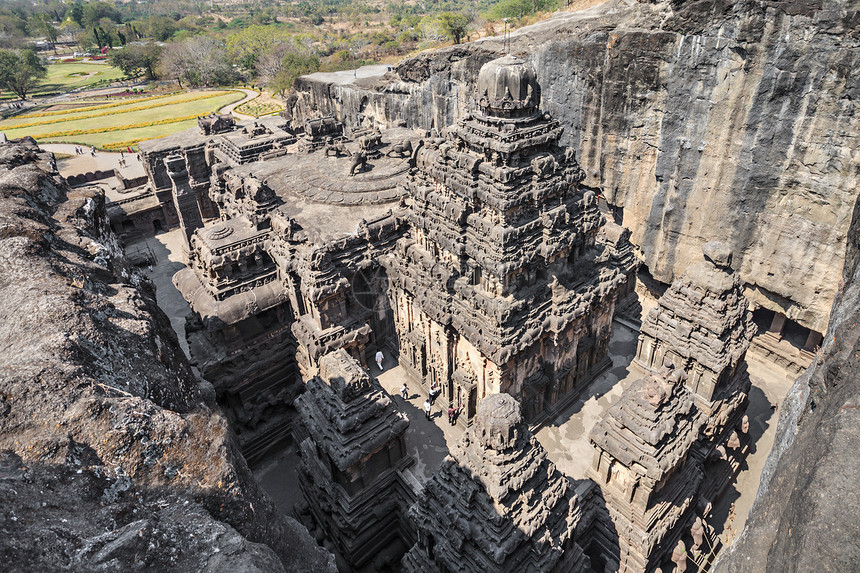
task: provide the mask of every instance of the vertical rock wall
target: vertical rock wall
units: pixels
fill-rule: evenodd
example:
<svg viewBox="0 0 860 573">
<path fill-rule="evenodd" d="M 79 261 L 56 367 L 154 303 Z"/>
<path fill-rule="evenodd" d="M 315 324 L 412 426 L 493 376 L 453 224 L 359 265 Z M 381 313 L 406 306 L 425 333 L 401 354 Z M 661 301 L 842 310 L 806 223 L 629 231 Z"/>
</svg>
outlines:
<svg viewBox="0 0 860 573">
<path fill-rule="evenodd" d="M 832 319 L 815 362 L 794 384 L 782 405 L 774 445 L 763 472 L 760 487 L 745 527 L 735 544 L 722 554 L 714 569 L 716 573 L 765 572 L 843 572 L 860 570 L 860 498 L 857 485 L 860 468 L 857 446 L 860 441 L 860 209 L 856 209 L 849 233 L 848 252 L 843 278 L 831 315 Z"/>
<path fill-rule="evenodd" d="M 860 128 L 856 107 L 860 92 L 860 15 L 857 2 L 823 0 L 782 2 L 764 2 L 716 0 L 651 4 L 611 0 L 588 10 L 558 14 L 548 21 L 518 30 L 511 38 L 511 52 L 531 59 L 543 89 L 541 105 L 567 128 L 562 143 L 574 145 L 587 176 L 585 184 L 600 188 L 610 203 L 623 208 L 623 224 L 632 230 L 632 240 L 641 247 L 652 276 L 669 283 L 693 262 L 705 241 L 721 240 L 730 246 L 752 300 L 821 333 L 825 329 L 845 254 L 845 238 L 860 183 L 860 158 L 856 143 Z M 480 65 L 503 52 L 496 38 L 419 55 L 396 66 L 396 74 L 339 85 L 317 83 L 312 75 L 302 79 L 291 110 L 294 117 L 333 112 L 348 124 L 372 118 L 387 126 L 400 122 L 425 129 L 443 127 L 467 111 Z"/>
</svg>

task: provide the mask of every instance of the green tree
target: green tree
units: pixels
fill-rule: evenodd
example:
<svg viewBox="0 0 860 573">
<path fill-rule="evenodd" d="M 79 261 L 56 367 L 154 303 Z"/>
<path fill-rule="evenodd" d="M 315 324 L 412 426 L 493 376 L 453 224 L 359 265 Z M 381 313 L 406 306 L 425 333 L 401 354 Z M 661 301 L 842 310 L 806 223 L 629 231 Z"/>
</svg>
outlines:
<svg viewBox="0 0 860 573">
<path fill-rule="evenodd" d="M 106 17 L 116 23 L 120 23 L 120 13 L 113 5 L 101 1 L 96 2 L 88 2 L 83 6 L 80 24 L 86 28 L 91 27 Z"/>
<path fill-rule="evenodd" d="M 156 80 L 156 75 L 155 71 L 162 51 L 162 47 L 156 44 L 130 44 L 121 49 L 111 50 L 108 56 L 108 60 L 110 64 L 122 70 L 125 75 L 130 78 L 135 78 L 144 74 L 148 80 Z"/>
<path fill-rule="evenodd" d="M 295 81 L 299 76 L 317 72 L 320 68 L 320 62 L 317 56 L 309 54 L 301 54 L 290 52 L 283 57 L 281 68 L 275 77 L 271 85 L 272 89 L 279 94 L 282 95 L 293 87 Z"/>
<path fill-rule="evenodd" d="M 74 22 L 79 26 L 82 26 L 83 11 L 83 7 L 78 3 L 73 3 L 66 13 L 67 18 Z"/>
<path fill-rule="evenodd" d="M 5 50 L 0 50 L 0 85 L 18 95 L 22 100 L 26 99 L 27 94 L 47 75 L 47 71 L 36 54 L 31 50 Z"/>
<path fill-rule="evenodd" d="M 288 39 L 286 34 L 276 26 L 267 26 L 253 25 L 242 30 L 231 34 L 226 38 L 226 46 L 227 52 L 234 62 L 246 69 L 254 69 L 259 59 L 273 48 Z"/>
<path fill-rule="evenodd" d="M 147 32 L 149 37 L 159 41 L 165 41 L 171 38 L 177 29 L 176 23 L 173 19 L 163 16 L 152 16 L 147 21 Z"/>
<path fill-rule="evenodd" d="M 444 12 L 440 16 L 440 21 L 445 32 L 448 35 L 453 39 L 455 44 L 459 44 L 465 36 L 472 19 L 461 13 Z"/>
</svg>

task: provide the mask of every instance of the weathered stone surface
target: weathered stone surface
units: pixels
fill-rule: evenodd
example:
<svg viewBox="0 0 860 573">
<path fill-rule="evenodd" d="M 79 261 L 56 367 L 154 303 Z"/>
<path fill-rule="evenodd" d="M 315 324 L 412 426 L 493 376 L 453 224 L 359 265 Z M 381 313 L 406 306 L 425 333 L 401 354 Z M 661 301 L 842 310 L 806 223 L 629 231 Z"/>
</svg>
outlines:
<svg viewBox="0 0 860 573">
<path fill-rule="evenodd" d="M 703 248 L 704 259 L 694 264 L 670 286 L 642 323 L 635 361 L 649 374 L 629 387 L 592 430 L 590 439 L 597 452 L 589 475 L 600 485 L 612 524 L 599 516 L 596 527 L 616 531 L 621 571 L 653 571 L 669 558 L 683 571 L 688 561 L 683 549 L 689 527 L 696 520 L 695 531 L 689 531 L 696 548 L 705 534 L 713 547 L 710 525 L 706 523 L 710 506 L 738 472 L 749 447 L 748 420 L 744 415 L 750 387 L 745 358 L 755 327 L 737 275 L 731 271 L 729 249 L 720 242 L 708 242 Z M 689 555 L 697 567 L 706 568 L 710 559 L 707 551 L 690 551 Z M 603 540 L 599 549 L 611 560 L 617 548 Z M 613 539 L 608 534 L 596 539 Z"/>
<path fill-rule="evenodd" d="M 537 572 L 576 572 L 588 570 L 588 559 L 573 536 L 582 516 L 582 508 L 569 480 L 557 471 L 522 419 L 519 402 L 507 394 L 493 394 L 478 405 L 475 423 L 426 485 L 423 493 L 410 511 L 418 530 L 418 542 L 403 558 L 403 572 L 454 571 L 476 573 L 532 571 Z"/>
<path fill-rule="evenodd" d="M 0 368 L 0 449 L 4 454 L 0 509 L 0 555 L 6 568 L 22 570 L 114 570 L 133 567 L 138 559 L 159 569 L 200 570 L 278 570 L 279 563 L 286 570 L 332 569 L 332 557 L 314 546 L 307 532 L 293 520 L 283 518 L 254 482 L 226 424 L 195 379 L 164 313 L 156 307 L 152 285 L 128 265 L 106 223 L 103 195 L 91 188 L 68 191 L 58 174 L 50 154 L 40 152 L 33 141 L 0 144 Z"/>
<path fill-rule="evenodd" d="M 860 133 L 856 102 L 860 96 L 860 80 L 854 70 L 860 69 L 860 14 L 855 3 L 839 0 L 764 2 L 718 0 L 671 3 L 609 1 L 584 11 L 557 14 L 548 21 L 515 31 L 511 38 L 511 53 L 528 57 L 543 88 L 542 106 L 566 127 L 562 142 L 575 148 L 586 175 L 585 184 L 600 188 L 610 204 L 623 208 L 623 224 L 631 229 L 633 242 L 641 246 L 651 275 L 668 284 L 690 265 L 705 242 L 718 238 L 729 246 L 752 301 L 823 333 L 841 271 L 846 233 L 860 185 L 860 163 L 852 143 Z M 313 75 L 301 79 L 292 114 L 300 117 L 312 108 L 332 112 L 349 126 L 370 117 L 384 126 L 405 120 L 406 125 L 442 129 L 467 113 L 480 66 L 503 53 L 500 37 L 426 53 L 400 63 L 395 73 L 352 85 L 316 83 Z"/>
<path fill-rule="evenodd" d="M 374 378 L 343 348 L 320 358 L 319 375 L 308 380 L 306 392 L 294 402 L 301 419 L 301 427 L 294 434 L 305 436 L 300 445 L 299 480 L 311 519 L 321 526 L 344 560 L 353 567 L 367 567 L 375 571 L 398 562 L 405 551 L 415 540 L 405 514 L 414 499 L 410 487 L 404 483 L 399 472 L 415 462 L 406 452 L 404 434 L 409 424 L 406 415 L 397 411 L 391 399 Z"/>
<path fill-rule="evenodd" d="M 493 393 L 506 392 L 520 400 L 529 423 L 537 423 L 569 403 L 588 378 L 605 363 L 615 298 L 631 282 L 637 266 L 626 234 L 614 228 L 604 234 L 606 220 L 598 208 L 593 192 L 578 185 L 583 176 L 572 149 L 560 146 L 561 125 L 540 110 L 541 90 L 532 68 L 523 60 L 509 56 L 485 64 L 480 73 L 476 94 L 479 108 L 440 135 L 422 140 L 413 155 L 416 167 L 404 181 L 410 197 L 410 231 L 384 260 L 388 272 L 402 364 L 428 385 L 439 384 L 442 397 L 471 420 L 478 401 Z"/>
<path fill-rule="evenodd" d="M 745 528 L 736 542 L 719 559 L 714 570 L 720 573 L 756 571 L 767 572 L 797 572 L 810 571 L 833 572 L 857 571 L 860 566 L 860 550 L 856 541 L 860 535 L 860 498 L 857 494 L 860 459 L 857 449 L 860 438 L 860 387 L 857 382 L 860 369 L 860 223 L 860 211 L 858 207 L 848 237 L 848 248 L 842 286 L 832 310 L 831 321 L 819 354 L 810 369 L 796 381 L 782 405 L 774 446 L 762 475 L 760 488 Z"/>
</svg>

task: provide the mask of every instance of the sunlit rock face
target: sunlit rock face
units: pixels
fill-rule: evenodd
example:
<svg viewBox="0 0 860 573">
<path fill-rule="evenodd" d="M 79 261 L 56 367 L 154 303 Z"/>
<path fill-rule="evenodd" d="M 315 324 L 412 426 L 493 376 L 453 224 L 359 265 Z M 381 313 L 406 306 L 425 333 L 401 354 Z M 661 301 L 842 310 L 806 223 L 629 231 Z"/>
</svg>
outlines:
<svg viewBox="0 0 860 573">
<path fill-rule="evenodd" d="M 860 185 L 860 162 L 852 142 L 860 133 L 856 104 L 860 91 L 855 70 L 860 68 L 860 56 L 856 6 L 841 1 L 793 2 L 732 2 L 636 3 L 611 0 L 584 11 L 558 14 L 548 21 L 515 31 L 510 41 L 510 53 L 528 59 L 542 88 L 539 104 L 566 128 L 561 143 L 573 146 L 585 173 L 584 184 L 600 188 L 644 252 L 646 265 L 655 278 L 669 284 L 697 259 L 703 243 L 720 239 L 729 247 L 752 302 L 783 314 L 816 332 L 824 332 L 840 278 L 846 233 Z M 303 77 L 291 111 L 297 118 L 316 109 L 334 112 L 348 124 L 364 121 L 442 129 L 476 108 L 474 92 L 481 65 L 504 54 L 500 37 L 452 47 L 407 59 L 385 76 L 337 86 Z"/>
<path fill-rule="evenodd" d="M 166 315 L 156 305 L 153 283 L 130 265 L 107 223 L 104 192 L 94 187 L 69 188 L 58 173 L 51 153 L 40 150 L 32 139 L 0 143 L 0 335 L 0 521 L 3 537 L 0 550 L 3 571 L 309 571 L 335 571 L 333 556 L 316 546 L 305 528 L 279 512 L 256 483 L 236 445 L 235 437 L 215 403 L 211 386 L 196 379 Z"/>
</svg>

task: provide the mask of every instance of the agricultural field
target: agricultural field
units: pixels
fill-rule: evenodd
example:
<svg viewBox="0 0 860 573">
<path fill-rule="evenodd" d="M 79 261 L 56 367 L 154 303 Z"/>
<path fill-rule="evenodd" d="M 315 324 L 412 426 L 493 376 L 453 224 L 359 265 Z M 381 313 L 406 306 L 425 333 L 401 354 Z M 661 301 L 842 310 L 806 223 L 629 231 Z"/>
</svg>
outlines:
<svg viewBox="0 0 860 573">
<path fill-rule="evenodd" d="M 47 75 L 29 97 L 34 96 L 42 96 L 51 94 L 64 93 L 78 88 L 94 86 L 98 84 L 106 84 L 124 78 L 122 71 L 105 63 L 85 62 L 74 62 L 68 63 L 58 62 L 47 65 Z M 3 90 L 0 94 L 0 99 L 4 100 L 17 99 L 16 95 L 11 92 Z"/>
<path fill-rule="evenodd" d="M 105 149 L 112 149 L 175 133 L 196 125 L 196 118 L 222 108 L 243 98 L 243 92 L 229 90 L 213 91 L 198 90 L 171 94 L 131 96 L 122 101 L 87 101 L 84 105 L 68 109 L 46 108 L 30 110 L 25 114 L 8 120 L 0 121 L 0 129 L 10 138 L 30 136 L 43 143 L 73 143 Z"/>
</svg>

